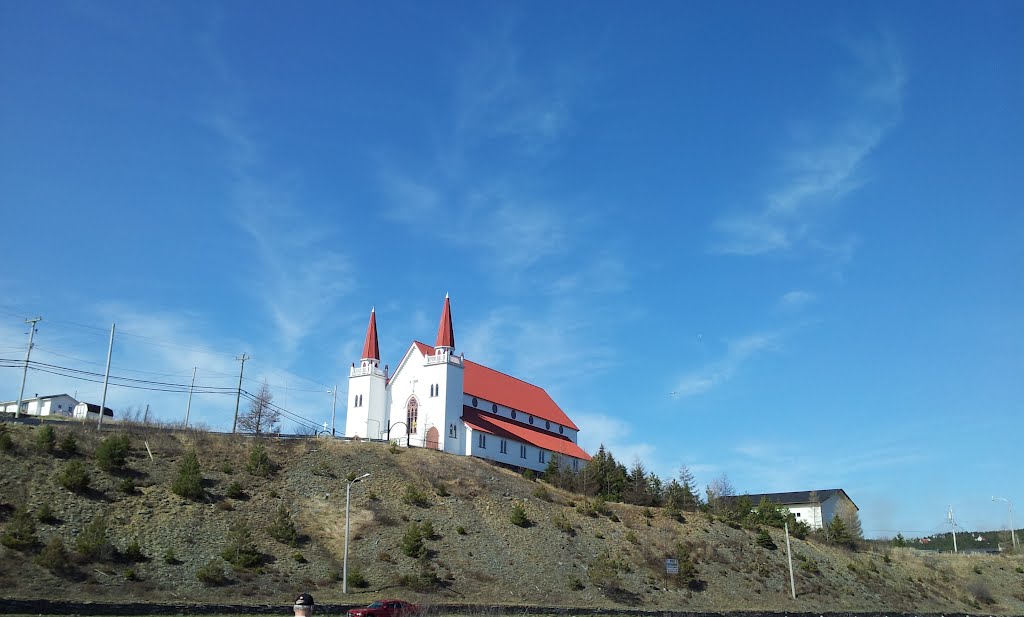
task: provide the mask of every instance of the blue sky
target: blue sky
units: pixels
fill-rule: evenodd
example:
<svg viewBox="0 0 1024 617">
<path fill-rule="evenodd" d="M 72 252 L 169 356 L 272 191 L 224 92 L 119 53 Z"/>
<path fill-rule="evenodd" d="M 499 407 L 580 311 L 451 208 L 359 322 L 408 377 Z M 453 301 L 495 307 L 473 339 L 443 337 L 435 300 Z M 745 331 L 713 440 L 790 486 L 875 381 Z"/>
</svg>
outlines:
<svg viewBox="0 0 1024 617">
<path fill-rule="evenodd" d="M 43 4 L 0 0 L 0 223 L 8 246 L 0 263 L 0 358 L 23 358 L 29 316 L 43 315 L 32 359 L 102 373 L 110 324 L 117 322 L 113 374 L 185 384 L 196 366 L 200 385 L 233 387 L 241 351 L 249 352 L 247 389 L 268 380 L 278 404 L 319 423 L 331 419 L 330 385 L 345 387 L 348 365 L 358 357 L 370 307 L 376 306 L 384 361 L 395 364 L 413 338 L 432 342 L 445 293 L 451 293 L 457 343 L 467 357 L 544 386 L 579 425 L 585 448 L 604 443 L 627 465 L 637 456 L 664 478 L 687 463 L 702 485 L 725 472 L 740 492 L 844 488 L 854 498 L 869 536 L 940 532 L 948 505 L 965 528 L 1005 528 L 1007 511 L 994 494 L 1024 506 L 1021 461 L 1024 349 L 1024 173 L 1024 5 L 1014 2 L 928 3 L 465 3 L 71 2 Z M 186 396 L 112 387 L 107 400 L 116 409 L 148 405 L 163 420 L 183 418 Z M 192 419 L 220 429 L 230 428 L 234 398 L 204 394 L 193 401 Z M 100 386 L 32 371 L 28 393 L 70 392 L 98 402 Z M 0 398 L 16 398 L 20 371 L 0 368 Z"/>
</svg>

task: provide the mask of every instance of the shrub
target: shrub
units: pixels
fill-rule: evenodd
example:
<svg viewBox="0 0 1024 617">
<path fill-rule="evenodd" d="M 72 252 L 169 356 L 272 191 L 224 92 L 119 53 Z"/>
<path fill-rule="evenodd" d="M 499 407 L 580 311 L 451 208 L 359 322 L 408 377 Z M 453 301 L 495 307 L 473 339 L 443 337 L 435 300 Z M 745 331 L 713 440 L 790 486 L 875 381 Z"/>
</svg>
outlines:
<svg viewBox="0 0 1024 617">
<path fill-rule="evenodd" d="M 51 507 L 48 502 L 44 501 L 36 511 L 36 518 L 40 523 L 51 524 L 57 522 L 57 519 Z"/>
<path fill-rule="evenodd" d="M 250 568 L 260 565 L 264 559 L 253 542 L 250 530 L 244 522 L 240 521 L 232 526 L 228 536 L 228 544 L 220 555 L 223 559 L 237 568 Z"/>
<path fill-rule="evenodd" d="M 5 425 L 0 424 L 0 452 L 12 452 L 14 449 L 14 442 Z"/>
<path fill-rule="evenodd" d="M 102 469 L 109 472 L 117 471 L 123 468 L 130 452 L 130 439 L 127 433 L 109 437 L 103 440 L 96 450 L 96 457 L 98 466 Z"/>
<path fill-rule="evenodd" d="M 816 574 L 820 573 L 820 569 L 816 561 L 812 559 L 806 559 L 800 564 L 800 569 L 809 574 Z"/>
<path fill-rule="evenodd" d="M 389 452 L 392 454 L 399 454 L 400 450 L 397 440 L 391 440 L 389 447 Z"/>
<path fill-rule="evenodd" d="M 456 529 L 457 534 L 460 535 L 467 535 L 467 533 L 466 529 L 462 526 L 458 526 Z"/>
<path fill-rule="evenodd" d="M 194 448 L 190 448 L 185 454 L 178 466 L 177 473 L 171 487 L 172 492 L 182 497 L 196 501 L 203 499 L 205 495 L 205 491 L 202 486 L 202 473 L 197 453 Z"/>
<path fill-rule="evenodd" d="M 242 485 L 237 481 L 232 481 L 225 490 L 226 497 L 233 499 L 243 499 L 246 495 Z"/>
<path fill-rule="evenodd" d="M 428 592 L 436 589 L 441 586 L 441 580 L 437 575 L 435 570 L 427 564 L 424 563 L 419 573 L 402 575 L 399 579 L 399 584 L 415 591 L 424 592 Z"/>
<path fill-rule="evenodd" d="M 510 521 L 515 525 L 524 528 L 530 527 L 532 524 L 527 515 L 524 505 L 520 502 L 516 502 L 513 507 L 510 514 Z"/>
<path fill-rule="evenodd" d="M 269 477 L 272 472 L 272 464 L 263 442 L 255 442 L 251 448 L 249 453 L 249 457 L 246 469 L 252 475 L 262 477 Z"/>
<path fill-rule="evenodd" d="M 359 588 L 365 588 L 369 586 L 369 583 L 360 567 L 353 564 L 348 568 L 347 577 L 347 584 L 352 587 Z"/>
<path fill-rule="evenodd" d="M 57 536 L 52 536 L 35 560 L 35 563 L 55 574 L 62 575 L 68 575 L 72 570 L 70 556 L 61 538 Z"/>
<path fill-rule="evenodd" d="M 224 500 L 217 502 L 216 506 L 219 510 L 224 511 L 233 511 L 234 507 L 231 501 Z"/>
<path fill-rule="evenodd" d="M 123 551 L 122 556 L 127 560 L 131 562 L 139 562 L 148 560 L 146 556 L 143 552 L 140 544 L 137 539 L 133 539 Z"/>
<path fill-rule="evenodd" d="M 428 507 L 430 504 L 427 494 L 423 491 L 414 485 L 407 485 L 403 495 L 403 502 L 409 505 L 420 507 Z"/>
<path fill-rule="evenodd" d="M 206 586 L 221 586 L 226 584 L 227 580 L 222 566 L 217 559 L 212 559 L 196 571 L 196 579 Z"/>
<path fill-rule="evenodd" d="M 234 473 L 233 466 L 229 462 L 225 461 L 226 462 L 222 462 L 219 468 L 221 472 L 227 475 L 230 475 Z"/>
<path fill-rule="evenodd" d="M 571 535 L 575 535 L 575 529 L 564 512 L 559 512 L 552 517 L 552 522 L 556 528 L 564 533 Z"/>
<path fill-rule="evenodd" d="M 967 589 L 976 600 L 982 604 L 990 605 L 995 603 L 995 598 L 989 588 L 984 581 L 980 579 L 977 579 L 972 581 L 968 584 Z"/>
<path fill-rule="evenodd" d="M 673 504 L 669 504 L 664 510 L 664 514 L 668 519 L 676 521 L 680 523 L 684 523 L 685 519 L 682 511 L 678 507 Z"/>
<path fill-rule="evenodd" d="M 425 538 L 423 531 L 420 525 L 416 523 L 411 523 L 402 538 L 401 543 L 401 547 L 404 554 L 409 557 L 416 559 L 424 559 L 428 554 L 427 548 L 424 542 Z"/>
<path fill-rule="evenodd" d="M 123 493 L 127 495 L 133 494 L 136 489 L 135 484 L 133 478 L 127 477 L 121 480 L 118 485 L 118 490 Z"/>
<path fill-rule="evenodd" d="M 164 563 L 168 565 L 176 565 L 180 563 L 172 546 L 164 552 L 162 559 Z"/>
<path fill-rule="evenodd" d="M 23 551 L 33 548 L 38 542 L 36 534 L 36 522 L 28 508 L 23 505 L 16 509 L 4 532 L 0 537 L 0 544 L 14 550 Z"/>
<path fill-rule="evenodd" d="M 56 447 L 57 438 L 56 433 L 53 427 L 49 425 L 44 425 L 39 431 L 36 436 L 36 448 L 41 452 L 49 454 L 53 453 Z"/>
<path fill-rule="evenodd" d="M 447 489 L 445 484 L 442 482 L 436 482 L 434 486 L 436 494 L 440 497 L 446 497 L 450 495 Z"/>
<path fill-rule="evenodd" d="M 267 530 L 270 536 L 282 543 L 291 546 L 298 546 L 298 533 L 288 508 L 282 503 L 278 509 L 273 521 Z"/>
<path fill-rule="evenodd" d="M 588 569 L 587 573 L 592 583 L 599 587 L 609 590 L 617 590 L 622 588 L 622 584 L 620 573 L 624 568 L 623 564 L 616 560 L 608 550 L 604 550 L 592 561 Z"/>
<path fill-rule="evenodd" d="M 552 503 L 553 499 L 548 490 L 543 486 L 538 486 L 533 492 L 533 496 L 543 501 Z"/>
<path fill-rule="evenodd" d="M 77 440 L 73 433 L 65 433 L 59 444 L 59 447 L 62 452 L 67 455 L 74 455 L 78 453 L 78 445 Z"/>
<path fill-rule="evenodd" d="M 762 529 L 759 533 L 755 541 L 757 545 L 768 550 L 775 551 L 777 547 L 767 530 Z"/>
<path fill-rule="evenodd" d="M 134 568 L 128 567 L 123 572 L 125 579 L 129 581 L 133 581 L 138 580 L 138 575 Z"/>
<path fill-rule="evenodd" d="M 307 563 L 307 560 L 302 552 L 297 551 L 292 554 L 292 558 L 295 562 L 300 563 Z"/>
<path fill-rule="evenodd" d="M 525 479 L 532 481 L 536 479 L 536 472 L 531 469 L 524 469 L 521 476 Z"/>
<path fill-rule="evenodd" d="M 110 542 L 107 535 L 106 515 L 98 515 L 93 518 L 89 524 L 85 526 L 76 539 L 75 544 L 76 551 L 85 558 L 93 560 L 111 560 L 116 554 L 116 550 Z"/>
<path fill-rule="evenodd" d="M 56 479 L 59 485 L 66 489 L 76 493 L 83 493 L 89 489 L 91 478 L 84 465 L 80 460 L 73 460 L 66 463 L 62 469 L 57 475 Z"/>
</svg>

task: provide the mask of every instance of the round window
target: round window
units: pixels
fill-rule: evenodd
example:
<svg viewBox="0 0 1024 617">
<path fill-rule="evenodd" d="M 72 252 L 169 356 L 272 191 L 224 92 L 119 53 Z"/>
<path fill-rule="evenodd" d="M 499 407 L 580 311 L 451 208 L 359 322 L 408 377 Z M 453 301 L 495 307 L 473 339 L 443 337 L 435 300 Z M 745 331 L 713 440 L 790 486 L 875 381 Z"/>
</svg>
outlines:
<svg viewBox="0 0 1024 617">
<path fill-rule="evenodd" d="M 530 415 L 528 420 L 531 425 L 534 424 L 534 417 Z"/>
<path fill-rule="evenodd" d="M 472 397 L 472 404 L 474 407 L 478 406 L 478 400 L 475 396 L 473 399 Z"/>
<path fill-rule="evenodd" d="M 517 414 L 515 410 L 511 410 L 511 418 L 514 419 L 516 418 Z"/>
<path fill-rule="evenodd" d="M 562 434 L 564 433 L 564 427 L 560 425 L 559 426 L 559 433 Z"/>
<path fill-rule="evenodd" d="M 492 404 L 492 412 L 496 414 L 498 413 L 498 408 L 497 404 Z"/>
<path fill-rule="evenodd" d="M 551 422 L 547 421 L 545 423 L 545 428 L 546 430 L 550 430 L 550 423 Z"/>
</svg>

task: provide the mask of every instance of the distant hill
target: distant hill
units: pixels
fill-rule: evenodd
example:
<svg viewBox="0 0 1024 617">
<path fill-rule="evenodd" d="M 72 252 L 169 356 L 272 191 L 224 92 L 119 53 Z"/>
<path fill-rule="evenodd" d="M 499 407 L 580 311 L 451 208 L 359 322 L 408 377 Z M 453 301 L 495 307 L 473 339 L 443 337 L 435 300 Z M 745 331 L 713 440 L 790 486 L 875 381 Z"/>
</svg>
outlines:
<svg viewBox="0 0 1024 617">
<path fill-rule="evenodd" d="M 381 596 L 402 597 L 425 604 L 458 603 L 723 612 L 749 610 L 802 612 L 883 611 L 1024 614 L 1024 557 L 1008 555 L 972 557 L 924 554 L 908 549 L 855 552 L 802 540 L 792 539 L 797 599 L 791 600 L 783 531 L 735 528 L 702 513 L 687 513 L 681 523 L 659 509 L 593 502 L 479 460 L 432 451 L 326 439 L 256 440 L 245 437 L 135 429 L 97 434 L 93 428 L 69 423 L 57 426 L 50 449 L 40 427 L 0 424 L 0 533 L 0 597 L 102 601 L 203 602 L 287 605 L 298 591 L 310 591 L 320 603 L 364 603 Z M 343 596 L 341 583 L 346 476 L 371 473 L 352 489 L 349 596 Z M 194 447 L 201 476 L 192 485 L 178 475 Z M 250 465 L 256 443 L 264 447 L 271 465 Z M 681 575 L 665 575 L 665 558 L 679 559 Z M 73 493 L 76 469 L 89 475 L 88 485 Z M 174 485 L 181 492 L 201 491 L 193 500 L 173 493 Z"/>
</svg>

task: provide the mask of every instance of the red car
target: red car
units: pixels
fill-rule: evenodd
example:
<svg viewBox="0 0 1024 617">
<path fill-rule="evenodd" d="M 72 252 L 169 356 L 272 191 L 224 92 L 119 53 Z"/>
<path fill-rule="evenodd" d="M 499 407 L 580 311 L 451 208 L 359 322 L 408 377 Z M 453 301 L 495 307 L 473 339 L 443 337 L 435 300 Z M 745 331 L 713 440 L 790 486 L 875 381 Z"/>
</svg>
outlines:
<svg viewBox="0 0 1024 617">
<path fill-rule="evenodd" d="M 409 617 L 418 613 L 420 609 L 417 605 L 397 599 L 387 599 L 374 602 L 365 608 L 350 609 L 347 613 L 348 617 Z"/>
</svg>

